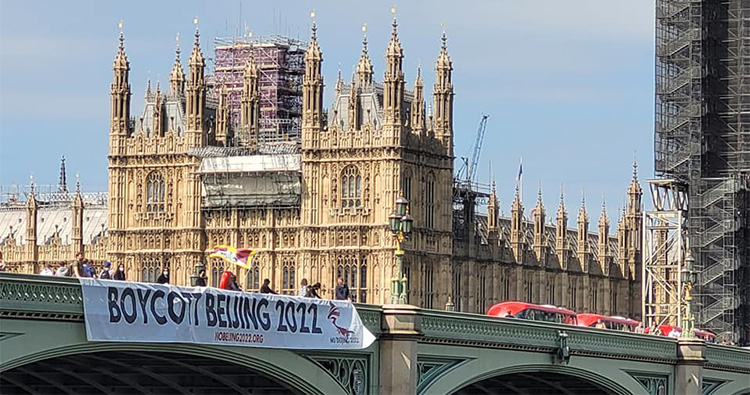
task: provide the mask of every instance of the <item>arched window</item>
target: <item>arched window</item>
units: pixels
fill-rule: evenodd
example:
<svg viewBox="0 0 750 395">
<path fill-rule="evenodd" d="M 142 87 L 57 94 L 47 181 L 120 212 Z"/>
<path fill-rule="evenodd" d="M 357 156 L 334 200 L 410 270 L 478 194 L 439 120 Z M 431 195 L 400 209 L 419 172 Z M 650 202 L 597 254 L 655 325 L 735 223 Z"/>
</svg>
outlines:
<svg viewBox="0 0 750 395">
<path fill-rule="evenodd" d="M 288 259 L 282 259 L 282 288 L 281 293 L 284 294 L 292 295 L 296 294 L 295 285 L 296 280 L 295 277 L 295 267 L 294 260 L 290 258 Z"/>
<path fill-rule="evenodd" d="M 146 204 L 147 212 L 163 212 L 165 207 L 165 183 L 163 178 L 159 172 L 155 171 L 149 174 L 147 178 L 147 200 Z"/>
<path fill-rule="evenodd" d="M 259 264 L 257 263 L 253 265 L 252 269 L 248 270 L 247 277 L 246 290 L 253 292 L 258 292 L 260 287 L 259 284 L 259 276 L 260 278 L 259 269 Z"/>
<path fill-rule="evenodd" d="M 342 208 L 353 207 L 361 207 L 361 176 L 357 167 L 352 165 L 350 165 L 343 170 L 341 178 L 341 202 Z"/>
<path fill-rule="evenodd" d="M 434 178 L 431 173 L 427 177 L 425 184 L 425 226 L 428 228 L 434 228 L 435 208 L 435 183 Z"/>
<path fill-rule="evenodd" d="M 358 257 L 352 256 L 342 256 L 337 259 L 336 280 L 340 277 L 349 288 L 352 301 L 355 302 L 366 303 L 367 297 L 367 258 L 362 256 L 358 262 Z"/>
<path fill-rule="evenodd" d="M 223 262 L 218 259 L 212 259 L 211 280 L 211 287 L 218 287 L 220 283 L 224 270 Z"/>
<path fill-rule="evenodd" d="M 461 267 L 460 263 L 452 265 L 453 287 L 453 298 L 452 302 L 454 305 L 455 311 L 461 311 L 462 291 L 461 286 L 462 277 L 461 274 Z"/>
<path fill-rule="evenodd" d="M 422 279 L 423 283 L 422 288 L 424 293 L 423 302 L 423 306 L 426 308 L 433 308 L 433 299 L 434 295 L 433 280 L 433 271 L 432 262 L 422 262 Z"/>
<path fill-rule="evenodd" d="M 479 267 L 479 273 L 478 278 L 479 288 L 478 309 L 481 314 L 485 311 L 486 301 L 486 288 L 487 284 L 486 277 L 486 267 Z"/>
</svg>

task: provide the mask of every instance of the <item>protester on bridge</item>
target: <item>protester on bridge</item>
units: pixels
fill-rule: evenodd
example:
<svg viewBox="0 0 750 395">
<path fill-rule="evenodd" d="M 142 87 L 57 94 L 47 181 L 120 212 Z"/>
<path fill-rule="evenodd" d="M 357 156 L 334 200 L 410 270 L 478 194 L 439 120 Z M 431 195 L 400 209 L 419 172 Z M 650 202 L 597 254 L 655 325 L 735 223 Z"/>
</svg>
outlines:
<svg viewBox="0 0 750 395">
<path fill-rule="evenodd" d="M 78 252 L 76 255 L 76 260 L 68 267 L 66 273 L 65 271 L 65 276 L 70 277 L 75 277 L 79 278 L 82 277 L 86 277 L 86 271 L 84 267 L 84 263 L 85 261 L 84 256 L 82 252 Z"/>
<path fill-rule="evenodd" d="M 57 276 L 61 276 L 59 277 L 65 276 L 68 269 L 67 264 L 63 262 L 64 263 L 60 263 L 55 271 L 54 275 Z"/>
<path fill-rule="evenodd" d="M 164 269 L 162 273 L 157 279 L 157 283 L 162 284 L 169 284 L 170 282 L 170 278 L 169 267 L 164 267 Z"/>
<path fill-rule="evenodd" d="M 226 270 L 222 275 L 220 283 L 220 287 L 221 289 L 237 291 L 243 291 L 237 282 L 237 277 L 230 271 Z"/>
<path fill-rule="evenodd" d="M 350 295 L 350 291 L 348 287 L 344 282 L 343 278 L 339 277 L 337 280 L 337 285 L 335 289 L 335 300 L 346 300 L 351 301 Z"/>
<path fill-rule="evenodd" d="M 654 321 L 649 329 L 649 332 L 647 333 L 654 335 L 660 335 L 660 332 L 657 323 Z"/>
<path fill-rule="evenodd" d="M 104 268 L 101 273 L 99 278 L 108 280 L 112 279 L 112 274 L 110 268 L 111 268 L 111 264 L 109 261 L 105 261 L 104 264 Z"/>
<path fill-rule="evenodd" d="M 270 288 L 270 280 L 268 279 L 264 279 L 263 283 L 260 290 L 260 293 L 269 294 L 278 294 Z"/>
<path fill-rule="evenodd" d="M 307 288 L 307 292 L 305 296 L 309 298 L 314 298 L 321 299 L 317 291 L 321 289 L 321 284 L 318 282 Z"/>
<path fill-rule="evenodd" d="M 83 265 L 84 267 L 84 276 L 86 277 L 97 278 L 97 274 L 96 270 L 93 266 L 93 262 L 89 260 L 86 260 Z"/>
<path fill-rule="evenodd" d="M 645 332 L 645 328 L 643 322 L 640 322 L 638 326 L 636 327 L 635 332 L 638 333 L 643 334 Z"/>
<path fill-rule="evenodd" d="M 52 268 L 50 263 L 46 263 L 44 268 L 40 273 L 40 275 L 45 276 L 53 276 L 54 274 L 54 272 Z"/>
<path fill-rule="evenodd" d="M 601 319 L 598 319 L 596 323 L 595 328 L 602 329 L 606 329 L 606 327 L 604 323 L 603 323 Z"/>
<path fill-rule="evenodd" d="M 113 278 L 114 280 L 125 281 L 126 277 L 124 267 L 124 263 L 123 265 L 122 263 L 118 265 L 118 267 L 117 271 L 113 274 Z"/>
<path fill-rule="evenodd" d="M 206 287 L 207 285 L 207 276 L 206 271 L 205 269 L 201 269 L 198 274 L 198 277 L 196 281 L 196 286 L 202 287 Z"/>
<path fill-rule="evenodd" d="M 303 278 L 301 281 L 301 285 L 297 296 L 300 297 L 307 297 L 308 291 L 308 282 L 306 278 Z"/>
</svg>

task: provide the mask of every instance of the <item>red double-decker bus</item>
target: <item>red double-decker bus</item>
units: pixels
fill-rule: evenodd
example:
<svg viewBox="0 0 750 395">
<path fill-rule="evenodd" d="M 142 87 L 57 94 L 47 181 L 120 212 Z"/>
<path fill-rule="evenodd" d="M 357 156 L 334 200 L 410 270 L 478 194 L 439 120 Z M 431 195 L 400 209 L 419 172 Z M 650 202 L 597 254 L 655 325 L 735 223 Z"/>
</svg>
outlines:
<svg viewBox="0 0 750 395">
<path fill-rule="evenodd" d="M 578 326 L 591 327 L 598 327 L 604 329 L 617 330 L 635 332 L 635 330 L 638 326 L 639 322 L 635 320 L 618 316 L 608 316 L 590 313 L 583 313 L 577 315 Z"/>
<path fill-rule="evenodd" d="M 496 304 L 489 309 L 487 313 L 489 316 L 516 318 L 537 321 L 550 322 L 576 325 L 577 321 L 575 312 L 570 310 L 549 305 L 539 305 L 515 301 L 503 302 Z"/>
</svg>

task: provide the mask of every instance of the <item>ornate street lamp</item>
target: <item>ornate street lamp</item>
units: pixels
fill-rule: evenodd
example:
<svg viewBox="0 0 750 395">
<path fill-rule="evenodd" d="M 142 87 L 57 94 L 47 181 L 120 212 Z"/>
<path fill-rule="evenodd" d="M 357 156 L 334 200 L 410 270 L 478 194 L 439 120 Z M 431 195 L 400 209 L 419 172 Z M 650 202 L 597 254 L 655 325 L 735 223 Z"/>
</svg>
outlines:
<svg viewBox="0 0 750 395">
<path fill-rule="evenodd" d="M 692 296 L 691 294 L 692 288 L 697 278 L 696 272 L 694 270 L 694 259 L 689 249 L 685 259 L 685 264 L 682 268 L 680 273 L 684 291 L 684 309 L 685 313 L 683 323 L 684 327 L 680 337 L 687 338 L 691 338 L 695 337 L 694 330 L 694 319 L 692 311 Z"/>
<path fill-rule="evenodd" d="M 412 230 L 413 217 L 409 213 L 409 201 L 401 195 L 395 200 L 396 208 L 389 216 L 389 227 L 393 236 L 397 242 L 397 249 L 395 253 L 397 260 L 397 270 L 392 279 L 391 297 L 390 304 L 407 304 L 407 279 L 403 270 L 403 258 L 404 252 L 402 249 L 402 242 L 411 236 Z"/>
</svg>

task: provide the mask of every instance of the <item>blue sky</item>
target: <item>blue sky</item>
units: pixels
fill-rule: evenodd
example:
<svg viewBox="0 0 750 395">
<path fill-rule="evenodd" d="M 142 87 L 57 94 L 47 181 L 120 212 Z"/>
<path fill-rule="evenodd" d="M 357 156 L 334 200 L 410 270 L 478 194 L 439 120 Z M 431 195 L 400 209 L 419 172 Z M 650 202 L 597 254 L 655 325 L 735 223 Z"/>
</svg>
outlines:
<svg viewBox="0 0 750 395">
<path fill-rule="evenodd" d="M 584 187 L 593 229 L 605 194 L 612 226 L 631 177 L 633 154 L 637 152 L 641 181 L 653 174 L 654 0 L 423 0 L 396 3 L 408 87 L 412 85 L 418 63 L 422 63 L 426 89 L 431 91 L 434 62 L 440 46 L 441 23 L 445 24 L 450 54 L 454 63 L 456 156 L 468 156 L 482 112 L 490 115 L 478 173 L 479 180 L 489 180 L 490 163 L 498 185 L 503 212 L 509 213 L 519 161 L 523 157 L 524 197 L 528 215 L 541 181 L 549 219 L 558 205 L 560 185 L 564 184 L 567 208 L 574 219 Z M 382 79 L 385 47 L 389 38 L 392 2 L 339 0 L 257 1 L 133 1 L 122 2 L 84 1 L 0 2 L 0 185 L 27 183 L 30 172 L 40 184 L 57 184 L 60 155 L 66 155 L 69 181 L 79 172 L 85 190 L 107 191 L 108 97 L 112 62 L 117 48 L 118 21 L 123 19 L 127 52 L 131 62 L 132 114 L 141 113 L 147 77 L 166 81 L 174 59 L 174 37 L 178 31 L 183 38 L 183 52 L 189 52 L 193 16 L 199 16 L 204 54 L 212 50 L 213 37 L 233 35 L 238 26 L 248 25 L 255 35 L 282 33 L 305 39 L 309 36 L 310 10 L 316 9 L 326 82 L 326 104 L 331 102 L 332 88 L 339 65 L 347 77 L 361 54 L 361 25 L 366 22 L 376 79 Z"/>
</svg>

